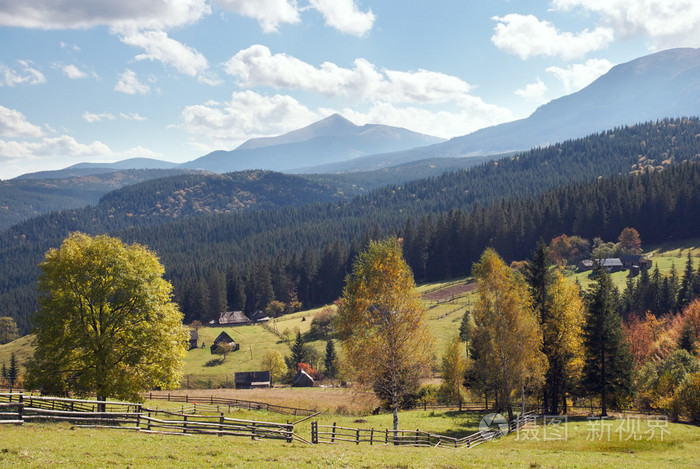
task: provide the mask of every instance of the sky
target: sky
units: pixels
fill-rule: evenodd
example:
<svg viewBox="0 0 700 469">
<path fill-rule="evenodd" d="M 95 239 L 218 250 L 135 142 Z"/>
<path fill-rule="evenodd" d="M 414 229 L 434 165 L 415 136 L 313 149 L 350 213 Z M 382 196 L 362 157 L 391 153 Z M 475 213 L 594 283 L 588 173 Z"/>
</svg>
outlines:
<svg viewBox="0 0 700 469">
<path fill-rule="evenodd" d="M 279 135 L 338 113 L 358 125 L 373 124 L 392 125 L 443 138 L 465 135 L 478 129 L 528 116 L 540 105 L 585 87 L 613 66 L 661 50 L 678 47 L 700 47 L 700 0 L 403 0 L 0 0 L 0 179 L 8 179 L 24 173 L 62 168 L 81 162 L 110 162 L 139 156 L 184 163 L 215 150 L 231 150 L 250 138 Z"/>
</svg>

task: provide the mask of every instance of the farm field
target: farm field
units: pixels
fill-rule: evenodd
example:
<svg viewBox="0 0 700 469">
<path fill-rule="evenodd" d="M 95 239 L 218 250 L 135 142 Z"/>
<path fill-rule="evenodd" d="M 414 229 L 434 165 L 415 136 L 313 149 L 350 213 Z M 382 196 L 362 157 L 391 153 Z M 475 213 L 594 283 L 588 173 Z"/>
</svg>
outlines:
<svg viewBox="0 0 700 469">
<path fill-rule="evenodd" d="M 700 429 L 693 426 L 669 423 L 662 432 L 642 419 L 632 426 L 623 419 L 606 421 L 603 425 L 611 424 L 609 435 L 599 421 L 591 424 L 584 418 L 570 421 L 559 427 L 557 435 L 566 434 L 566 439 L 545 439 L 545 429 L 540 426 L 471 448 L 456 449 L 438 448 L 415 448 L 346 443 L 319 445 L 229 437 L 158 435 L 145 434 L 127 430 L 84 429 L 65 424 L 28 424 L 24 426 L 3 428 L 0 443 L 0 467 L 203 467 L 284 467 L 307 468 L 330 467 L 443 468 L 500 467 L 597 468 L 691 468 L 700 466 Z M 441 420 L 442 415 L 420 417 L 422 422 Z M 405 412 L 400 417 L 408 419 Z M 624 430 L 616 433 L 618 427 Z"/>
</svg>

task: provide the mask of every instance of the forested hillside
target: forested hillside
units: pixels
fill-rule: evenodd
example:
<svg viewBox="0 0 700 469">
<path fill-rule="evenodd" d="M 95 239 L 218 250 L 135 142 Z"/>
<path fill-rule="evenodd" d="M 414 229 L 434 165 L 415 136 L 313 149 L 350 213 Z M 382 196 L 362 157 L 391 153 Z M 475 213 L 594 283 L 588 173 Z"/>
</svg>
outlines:
<svg viewBox="0 0 700 469">
<path fill-rule="evenodd" d="M 0 181 L 0 230 L 5 230 L 16 224 L 33 217 L 59 210 L 78 208 L 97 203 L 105 193 L 132 184 L 136 184 L 144 181 L 186 173 L 199 173 L 199 171 L 182 169 L 138 169 L 117 171 L 111 170 L 103 170 L 99 173 L 94 169 L 76 170 L 72 172 L 79 173 L 84 172 L 89 174 L 58 177 L 17 178 L 10 180 Z"/>
<path fill-rule="evenodd" d="M 205 319 L 224 307 L 252 309 L 265 307 L 273 298 L 288 304 L 299 300 L 307 307 L 337 298 L 350 258 L 368 238 L 390 233 L 404 235 L 406 255 L 419 281 L 465 274 L 485 246 L 493 246 L 508 260 L 526 257 L 539 237 L 547 239 L 563 233 L 610 239 L 626 226 L 635 226 L 647 243 L 696 235 L 700 203 L 700 171 L 696 164 L 677 165 L 680 161 L 697 160 L 700 123 L 696 119 L 659 122 L 619 129 L 484 164 L 472 169 L 382 189 L 351 201 L 185 218 L 149 226 L 144 223 L 152 217 L 134 217 L 113 209 L 105 218 L 97 211 L 68 211 L 41 217 L 15 227 L 0 236 L 0 310 L 15 317 L 23 332 L 28 330 L 27 314 L 35 307 L 33 287 L 37 266 L 46 250 L 57 245 L 70 231 L 108 232 L 126 241 L 144 243 L 159 253 L 188 319 Z"/>
</svg>

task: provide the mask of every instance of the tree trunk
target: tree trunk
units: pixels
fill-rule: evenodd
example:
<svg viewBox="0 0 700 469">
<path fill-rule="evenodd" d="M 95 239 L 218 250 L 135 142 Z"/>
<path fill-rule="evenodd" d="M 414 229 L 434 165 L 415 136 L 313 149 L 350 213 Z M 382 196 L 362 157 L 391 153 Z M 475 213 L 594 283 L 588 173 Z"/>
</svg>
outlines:
<svg viewBox="0 0 700 469">
<path fill-rule="evenodd" d="M 393 397 L 392 395 L 392 402 L 393 422 L 393 427 L 394 431 L 398 430 L 398 396 L 394 395 Z"/>
</svg>

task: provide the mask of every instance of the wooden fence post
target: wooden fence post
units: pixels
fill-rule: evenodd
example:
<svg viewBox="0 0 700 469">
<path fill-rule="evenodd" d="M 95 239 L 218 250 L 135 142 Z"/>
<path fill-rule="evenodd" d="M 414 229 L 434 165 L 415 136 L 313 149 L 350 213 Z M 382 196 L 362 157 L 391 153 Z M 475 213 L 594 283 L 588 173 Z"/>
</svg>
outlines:
<svg viewBox="0 0 700 469">
<path fill-rule="evenodd" d="M 18 420 L 22 421 L 23 419 L 24 399 L 23 393 L 20 393 L 19 398 L 18 416 Z"/>
<path fill-rule="evenodd" d="M 141 404 L 137 404 L 136 409 L 137 413 L 136 420 L 136 426 L 139 430 L 140 428 L 140 422 L 142 410 L 142 406 Z"/>
<path fill-rule="evenodd" d="M 311 422 L 311 432 L 312 434 L 311 439 L 313 444 L 318 444 L 318 423 L 317 421 L 315 422 Z"/>
<path fill-rule="evenodd" d="M 388 444 L 388 429 L 386 429 L 385 432 L 385 444 Z"/>
<path fill-rule="evenodd" d="M 187 415 L 184 415 L 183 413 L 183 433 L 186 433 L 187 429 Z"/>
<path fill-rule="evenodd" d="M 252 432 L 251 439 L 254 440 L 256 439 L 256 425 L 254 421 L 252 424 Z"/>
<path fill-rule="evenodd" d="M 224 415 L 224 413 L 220 413 L 220 417 L 219 421 L 220 425 L 219 428 L 219 432 L 218 436 L 221 437 L 223 436 L 222 431 L 223 433 Z"/>
<path fill-rule="evenodd" d="M 292 425 L 291 423 L 287 425 L 288 436 L 286 441 L 290 444 L 293 440 L 293 431 L 294 433 L 293 423 Z"/>
<path fill-rule="evenodd" d="M 148 418 L 147 429 L 149 432 L 151 429 L 151 413 L 149 410 L 148 414 Z"/>
<path fill-rule="evenodd" d="M 356 444 L 359 445 L 360 441 L 360 431 L 359 427 L 356 431 Z"/>
<path fill-rule="evenodd" d="M 335 439 L 336 429 L 336 422 L 333 423 L 332 432 L 331 443 L 334 443 Z"/>
<path fill-rule="evenodd" d="M 370 434 L 370 445 L 374 444 L 373 443 L 373 436 L 374 430 L 372 427 Z"/>
</svg>

